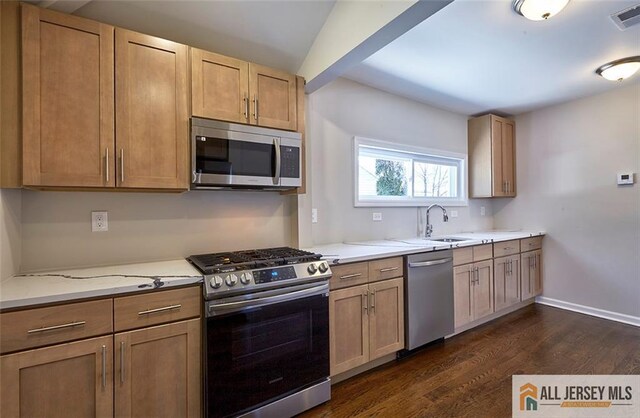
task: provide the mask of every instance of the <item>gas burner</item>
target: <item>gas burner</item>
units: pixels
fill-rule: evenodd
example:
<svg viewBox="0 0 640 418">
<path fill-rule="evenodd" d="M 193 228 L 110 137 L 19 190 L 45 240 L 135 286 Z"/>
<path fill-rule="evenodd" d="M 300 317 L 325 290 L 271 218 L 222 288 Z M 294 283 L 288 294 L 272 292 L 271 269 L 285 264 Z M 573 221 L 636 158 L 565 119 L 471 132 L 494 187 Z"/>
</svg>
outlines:
<svg viewBox="0 0 640 418">
<path fill-rule="evenodd" d="M 281 247 L 277 248 L 272 248 L 208 254 L 194 255 L 187 259 L 198 268 L 203 274 L 213 274 L 225 272 L 231 272 L 259 268 L 271 267 L 283 265 L 289 265 L 319 260 L 322 256 L 314 253 L 288 247 Z"/>
</svg>

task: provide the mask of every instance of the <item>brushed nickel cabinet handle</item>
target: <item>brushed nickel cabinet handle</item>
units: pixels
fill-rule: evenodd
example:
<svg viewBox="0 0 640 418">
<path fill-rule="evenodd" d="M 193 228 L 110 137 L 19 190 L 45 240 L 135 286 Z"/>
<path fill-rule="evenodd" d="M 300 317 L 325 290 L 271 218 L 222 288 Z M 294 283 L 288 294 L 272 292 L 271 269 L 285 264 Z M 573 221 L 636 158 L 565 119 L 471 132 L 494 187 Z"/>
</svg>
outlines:
<svg viewBox="0 0 640 418">
<path fill-rule="evenodd" d="M 371 292 L 371 297 L 372 295 L 371 302 L 371 311 L 375 313 L 375 290 Z"/>
<path fill-rule="evenodd" d="M 77 326 L 81 326 L 86 324 L 86 321 L 73 321 L 73 322 L 65 324 L 58 325 L 33 329 L 27 331 L 28 334 L 32 334 L 44 332 L 49 331 L 58 330 L 68 328 L 72 328 Z"/>
<path fill-rule="evenodd" d="M 383 268 L 378 270 L 382 273 L 386 272 L 395 271 L 399 269 L 399 267 L 392 267 L 388 268 Z"/>
<path fill-rule="evenodd" d="M 243 105 L 244 109 L 243 114 L 245 119 L 248 119 L 249 115 L 249 100 L 246 94 L 243 97 Z"/>
<path fill-rule="evenodd" d="M 364 314 L 368 315 L 368 310 L 369 298 L 368 291 L 364 291 L 366 292 L 362 295 L 363 301 Z"/>
<path fill-rule="evenodd" d="M 105 149 L 105 173 L 106 183 L 109 183 L 110 178 L 109 177 L 109 149 L 107 146 Z"/>
<path fill-rule="evenodd" d="M 102 388 L 106 388 L 106 345 L 102 345 Z"/>
<path fill-rule="evenodd" d="M 258 100 L 257 95 L 254 94 L 254 100 L 253 98 L 254 108 L 254 118 L 257 123 L 258 119 Z"/>
<path fill-rule="evenodd" d="M 123 340 L 120 344 L 120 382 L 124 384 L 125 378 L 125 343 Z"/>
<path fill-rule="evenodd" d="M 121 183 L 124 183 L 125 179 L 124 170 L 124 149 L 121 149 L 120 152 L 120 167 Z"/>
<path fill-rule="evenodd" d="M 146 310 L 138 312 L 139 316 L 162 312 L 179 309 L 181 308 L 181 304 L 175 304 L 177 305 L 172 305 L 164 307 Z"/>
<path fill-rule="evenodd" d="M 352 274 L 342 276 L 338 277 L 342 280 L 354 278 L 362 276 L 362 273 L 356 273 Z"/>
</svg>

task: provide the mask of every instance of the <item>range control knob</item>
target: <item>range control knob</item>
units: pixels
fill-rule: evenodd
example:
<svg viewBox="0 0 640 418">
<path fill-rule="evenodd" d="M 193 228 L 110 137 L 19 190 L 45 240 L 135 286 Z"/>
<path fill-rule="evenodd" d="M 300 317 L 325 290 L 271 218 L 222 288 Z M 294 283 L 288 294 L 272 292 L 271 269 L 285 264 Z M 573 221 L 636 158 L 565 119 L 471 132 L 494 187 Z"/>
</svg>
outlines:
<svg viewBox="0 0 640 418">
<path fill-rule="evenodd" d="M 311 274 L 315 274 L 317 271 L 316 265 L 314 264 L 310 264 L 307 269 L 307 271 Z"/>
<path fill-rule="evenodd" d="M 225 278 L 225 282 L 227 286 L 232 287 L 236 285 L 238 281 L 238 277 L 234 274 L 230 274 Z"/>
<path fill-rule="evenodd" d="M 223 282 L 223 280 L 221 276 L 217 275 L 215 276 L 213 276 L 210 280 L 210 284 L 212 288 L 216 289 L 220 288 Z"/>
<path fill-rule="evenodd" d="M 325 273 L 328 269 L 329 268 L 327 263 L 325 262 L 323 262 L 319 264 L 318 268 L 321 273 Z"/>
<path fill-rule="evenodd" d="M 240 280 L 243 285 L 247 285 L 251 283 L 251 277 L 252 279 L 251 273 L 242 273 L 240 276 Z"/>
</svg>

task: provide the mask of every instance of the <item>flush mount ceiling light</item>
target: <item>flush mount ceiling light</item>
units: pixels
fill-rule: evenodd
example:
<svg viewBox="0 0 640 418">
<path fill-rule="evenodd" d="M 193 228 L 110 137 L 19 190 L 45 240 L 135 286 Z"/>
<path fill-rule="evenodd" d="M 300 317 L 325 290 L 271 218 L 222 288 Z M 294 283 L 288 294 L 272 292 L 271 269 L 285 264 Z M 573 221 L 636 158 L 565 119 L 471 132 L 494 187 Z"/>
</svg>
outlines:
<svg viewBox="0 0 640 418">
<path fill-rule="evenodd" d="M 596 71 L 597 74 L 608 80 L 615 81 L 621 81 L 630 77 L 640 69 L 640 56 L 634 56 L 632 57 L 624 58 L 607 63 L 599 67 Z"/>
<path fill-rule="evenodd" d="M 513 5 L 513 9 L 518 13 L 528 19 L 536 21 L 548 19 L 558 13 L 568 4 L 569 0 L 514 0 Z"/>
</svg>

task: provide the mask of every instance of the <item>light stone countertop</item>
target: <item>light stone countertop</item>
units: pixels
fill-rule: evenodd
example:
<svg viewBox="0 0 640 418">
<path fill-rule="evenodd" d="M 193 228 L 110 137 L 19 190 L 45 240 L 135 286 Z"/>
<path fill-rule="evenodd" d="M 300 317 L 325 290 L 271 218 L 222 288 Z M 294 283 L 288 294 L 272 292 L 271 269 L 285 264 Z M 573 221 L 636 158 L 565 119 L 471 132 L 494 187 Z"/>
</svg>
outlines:
<svg viewBox="0 0 640 418">
<path fill-rule="evenodd" d="M 167 261 L 89 268 L 62 270 L 40 273 L 20 274 L 0 281 L 0 309 L 6 309 L 103 296 L 110 296 L 125 293 L 155 289 L 163 289 L 183 285 L 199 283 L 203 280 L 202 274 L 185 259 Z"/>
<path fill-rule="evenodd" d="M 326 244 L 305 248 L 305 250 L 321 254 L 325 260 L 329 261 L 329 265 L 334 265 L 410 254 L 471 246 L 496 242 L 527 238 L 537 236 L 542 236 L 546 232 L 533 230 L 527 231 L 521 230 L 519 231 L 490 231 L 459 233 L 447 235 L 445 237 L 465 238 L 469 240 L 452 243 L 443 243 L 420 238 L 396 239 L 391 239 L 372 241 L 350 242 Z M 434 236 L 435 240 L 440 237 Z"/>
</svg>

